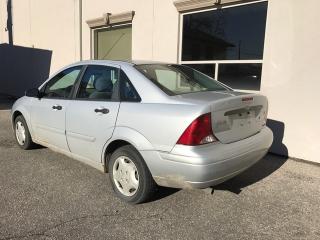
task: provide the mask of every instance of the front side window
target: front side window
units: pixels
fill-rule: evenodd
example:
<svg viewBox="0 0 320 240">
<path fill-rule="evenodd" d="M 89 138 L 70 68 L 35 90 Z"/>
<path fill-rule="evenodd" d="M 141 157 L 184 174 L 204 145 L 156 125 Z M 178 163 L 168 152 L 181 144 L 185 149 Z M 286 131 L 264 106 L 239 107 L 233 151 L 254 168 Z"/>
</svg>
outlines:
<svg viewBox="0 0 320 240">
<path fill-rule="evenodd" d="M 260 90 L 261 74 L 264 45 L 267 10 L 268 2 L 266 1 L 229 6 L 211 10 L 182 14 L 182 21 L 183 25 L 181 34 L 182 40 L 181 55 L 180 59 L 181 63 L 197 69 L 202 72 L 236 89 L 253 90 Z M 231 70 L 234 74 L 227 73 L 226 69 Z M 237 79 L 236 72 L 242 73 Z M 248 68 L 248 72 L 244 71 Z M 227 66 L 229 64 L 233 65 Z"/>
<path fill-rule="evenodd" d="M 76 98 L 80 99 L 103 100 L 110 100 L 114 98 L 115 90 L 118 83 L 119 77 L 119 69 L 115 67 L 98 65 L 92 65 L 88 66 L 81 80 L 77 94 Z"/>
<path fill-rule="evenodd" d="M 66 98 L 70 97 L 71 91 L 80 72 L 82 68 L 82 66 L 77 66 L 65 70 L 59 73 L 50 80 L 45 86 L 45 88 L 43 93 L 43 97 L 54 98 Z"/>
<path fill-rule="evenodd" d="M 229 90 L 221 84 L 209 77 L 189 67 L 180 65 L 172 64 L 146 64 L 142 65 L 136 65 L 135 67 L 143 74 L 165 92 L 170 95 L 175 95 L 187 93 L 207 91 L 225 91 Z"/>
</svg>

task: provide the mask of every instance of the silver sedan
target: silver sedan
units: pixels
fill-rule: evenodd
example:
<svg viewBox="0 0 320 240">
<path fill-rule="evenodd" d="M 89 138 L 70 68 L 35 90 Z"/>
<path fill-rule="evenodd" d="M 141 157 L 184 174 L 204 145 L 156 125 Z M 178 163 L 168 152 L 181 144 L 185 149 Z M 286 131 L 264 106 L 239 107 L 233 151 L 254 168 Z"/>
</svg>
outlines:
<svg viewBox="0 0 320 240">
<path fill-rule="evenodd" d="M 237 175 L 261 159 L 267 152 L 273 140 L 272 132 L 266 125 L 268 107 L 267 98 L 261 95 L 238 92 L 189 67 L 176 64 L 141 62 L 104 61 L 84 61 L 66 67 L 59 71 L 37 88 L 26 91 L 26 96 L 17 100 L 12 109 L 12 123 L 18 145 L 24 149 L 30 149 L 37 143 L 53 149 L 108 173 L 114 190 L 117 196 L 130 203 L 140 203 L 148 200 L 156 189 L 157 185 L 178 188 L 206 188 L 220 183 Z"/>
</svg>

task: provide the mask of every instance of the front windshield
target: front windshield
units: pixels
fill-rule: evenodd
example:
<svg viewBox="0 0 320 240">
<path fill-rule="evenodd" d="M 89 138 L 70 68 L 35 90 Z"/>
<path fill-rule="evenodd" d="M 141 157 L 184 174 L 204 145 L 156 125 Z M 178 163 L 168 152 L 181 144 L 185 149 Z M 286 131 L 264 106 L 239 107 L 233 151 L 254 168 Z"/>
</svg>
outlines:
<svg viewBox="0 0 320 240">
<path fill-rule="evenodd" d="M 189 67 L 181 65 L 172 64 L 143 64 L 134 66 L 149 79 L 151 80 L 159 87 L 169 95 L 175 95 L 189 93 L 207 91 L 226 91 L 231 90 L 216 81 L 208 76 L 201 73 Z"/>
</svg>

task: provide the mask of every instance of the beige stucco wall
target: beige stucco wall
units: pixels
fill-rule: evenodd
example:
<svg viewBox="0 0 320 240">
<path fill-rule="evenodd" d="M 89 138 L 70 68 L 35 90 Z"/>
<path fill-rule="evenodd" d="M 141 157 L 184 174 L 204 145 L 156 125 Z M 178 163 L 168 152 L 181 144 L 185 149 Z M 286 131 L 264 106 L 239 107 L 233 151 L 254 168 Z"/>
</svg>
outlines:
<svg viewBox="0 0 320 240">
<path fill-rule="evenodd" d="M 119 1 L 111 0 L 83 0 L 82 7 L 82 43 L 83 59 L 90 59 L 90 29 L 85 21 L 87 20 L 99 17 L 108 12 L 114 14 L 129 11 L 135 11 L 132 28 L 132 59 L 159 60 L 177 62 L 178 36 L 178 18 L 179 14 L 173 4 L 173 0 L 123 0 Z M 50 72 L 53 73 L 63 66 L 76 61 L 80 60 L 79 45 L 79 0 L 57 0 L 53 1 L 49 0 L 12 0 L 13 22 L 13 36 L 15 45 L 45 49 L 52 51 L 52 62 Z M 0 42 L 8 42 L 7 33 L 3 30 L 6 23 L 6 0 L 1 0 L 0 5 Z"/>
<path fill-rule="evenodd" d="M 293 0 L 269 0 L 269 5 L 266 36 L 264 60 L 262 86 L 262 92 L 269 97 L 269 118 L 283 122 L 285 127 L 283 142 L 287 147 L 289 155 L 295 157 L 320 162 L 320 135 L 319 112 L 320 96 L 319 91 L 320 87 L 319 74 L 320 60 L 319 56 L 320 50 L 320 33 L 319 29 L 320 19 L 319 11 L 320 7 L 320 0 L 299 1 Z"/>
<path fill-rule="evenodd" d="M 178 36 L 178 18 L 179 14 L 173 4 L 173 0 L 124 0 L 120 1 L 108 0 L 83 0 L 83 59 L 90 59 L 90 30 L 85 21 L 91 19 L 102 16 L 103 13 L 110 13 L 115 14 L 127 11 L 135 11 L 135 13 L 132 24 L 132 58 L 142 60 L 160 60 L 173 62 L 177 62 Z"/>
<path fill-rule="evenodd" d="M 298 1 L 294 0 L 269 0 L 264 62 L 261 92 L 269 97 L 269 117 L 284 126 L 283 139 L 282 141 L 290 156 L 319 162 L 320 142 L 318 137 L 320 130 L 317 117 L 320 98 L 317 93 L 320 86 L 318 74 L 318 68 L 320 61 L 318 57 L 320 36 L 318 29 L 320 18 L 318 11 L 320 4 L 319 0 Z M 132 53 L 133 59 L 141 59 L 177 62 L 178 48 L 178 23 L 179 15 L 171 0 L 83 0 L 82 45 L 84 59 L 90 59 L 90 30 L 85 20 L 102 16 L 102 14 L 109 12 L 114 14 L 126 11 L 135 11 L 132 29 Z M 52 51 L 51 73 L 65 65 L 79 60 L 79 18 L 78 14 L 79 0 L 13 0 L 14 44 L 23 46 L 47 49 Z M 7 34 L 4 30 L 6 19 L 6 0 L 0 0 L 0 43 L 7 42 Z"/>
<path fill-rule="evenodd" d="M 100 17 L 105 13 L 118 13 L 126 11 L 129 11 L 133 9 L 133 0 L 123 0 L 119 1 L 107 0 L 83 0 L 83 8 L 82 15 L 83 13 L 82 19 L 83 17 L 82 26 L 83 31 L 82 34 L 83 42 L 82 46 L 83 52 L 83 59 L 90 59 L 90 43 L 91 45 L 90 36 L 90 29 L 87 24 L 86 21 L 87 20 L 95 18 Z"/>
</svg>

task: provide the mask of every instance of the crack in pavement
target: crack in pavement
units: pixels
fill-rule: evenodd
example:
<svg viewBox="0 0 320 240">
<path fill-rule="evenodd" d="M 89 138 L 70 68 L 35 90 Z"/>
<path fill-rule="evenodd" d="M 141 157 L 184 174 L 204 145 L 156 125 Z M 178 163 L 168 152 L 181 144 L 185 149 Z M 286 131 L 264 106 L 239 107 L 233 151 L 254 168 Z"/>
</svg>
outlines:
<svg viewBox="0 0 320 240">
<path fill-rule="evenodd" d="M 54 229 L 61 227 L 66 224 L 78 221 L 97 218 L 113 217 L 117 217 L 122 218 L 126 216 L 120 214 L 116 212 L 111 214 L 93 215 L 87 215 L 79 217 L 76 217 L 66 221 L 63 221 L 54 225 L 43 230 L 39 230 L 37 231 L 36 229 L 29 231 L 24 234 L 13 236 L 15 235 L 2 238 L 0 238 L 0 240 L 4 240 L 21 239 L 29 237 L 37 236 L 41 237 L 42 236 L 52 239 L 52 235 L 48 234 L 48 232 Z M 127 218 L 121 220 L 123 221 L 127 221 L 148 220 L 162 220 L 161 216 L 168 211 L 169 208 L 166 208 L 160 213 L 153 214 L 144 216 L 139 218 Z"/>
</svg>

